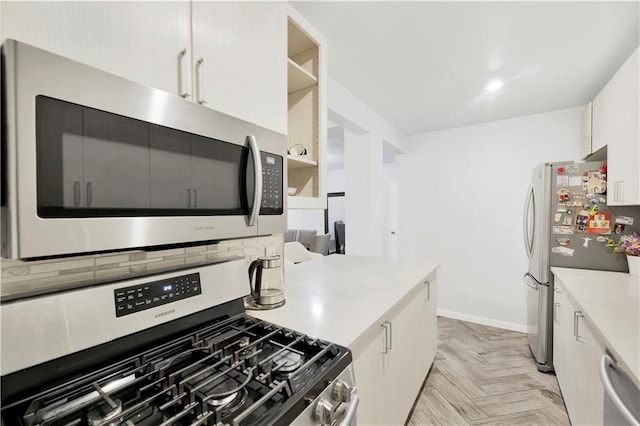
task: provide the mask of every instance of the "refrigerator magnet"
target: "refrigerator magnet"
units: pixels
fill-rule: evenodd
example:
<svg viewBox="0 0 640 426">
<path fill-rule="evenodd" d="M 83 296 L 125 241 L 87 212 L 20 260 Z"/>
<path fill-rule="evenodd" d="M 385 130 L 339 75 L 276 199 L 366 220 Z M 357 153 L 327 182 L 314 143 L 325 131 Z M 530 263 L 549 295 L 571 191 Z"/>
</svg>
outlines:
<svg viewBox="0 0 640 426">
<path fill-rule="evenodd" d="M 553 247 L 551 251 L 556 254 L 560 254 L 564 256 L 573 256 L 574 251 L 575 250 L 567 247 Z"/>
<path fill-rule="evenodd" d="M 582 182 L 581 176 L 568 176 L 568 186 L 571 187 L 577 187 L 581 186 Z"/>
<path fill-rule="evenodd" d="M 570 242 L 570 241 L 569 237 L 557 237 L 556 240 L 561 246 L 568 246 Z"/>
<path fill-rule="evenodd" d="M 553 229 L 553 234 L 565 235 L 569 235 L 573 234 L 573 228 L 570 226 L 553 226 L 552 231 Z"/>
<path fill-rule="evenodd" d="M 615 222 L 616 224 L 633 225 L 634 221 L 634 217 L 622 216 L 617 216 Z"/>
<path fill-rule="evenodd" d="M 603 236 L 599 236 L 596 238 L 596 242 L 597 241 L 601 243 L 603 243 L 607 241 L 607 238 Z"/>
<path fill-rule="evenodd" d="M 571 226 L 572 224 L 572 216 L 568 215 L 562 219 L 562 225 Z"/>
<path fill-rule="evenodd" d="M 566 212 L 567 210 L 566 204 L 564 203 L 558 203 L 557 208 L 557 212 Z"/>
<path fill-rule="evenodd" d="M 592 239 L 588 237 L 582 237 L 583 241 L 582 247 L 587 248 L 588 248 L 589 244 L 589 240 L 590 242 Z"/>
<path fill-rule="evenodd" d="M 589 212 L 586 210 L 579 210 L 576 216 L 575 226 L 576 232 L 581 233 L 586 233 L 589 217 Z"/>
<path fill-rule="evenodd" d="M 564 189 L 561 189 L 557 191 L 558 199 L 558 201 L 563 202 L 568 201 L 570 198 L 570 193 L 568 190 Z"/>
<path fill-rule="evenodd" d="M 587 231 L 589 234 L 611 235 L 611 212 L 607 211 L 603 212 L 599 212 L 589 218 Z"/>
<path fill-rule="evenodd" d="M 568 173 L 575 173 L 579 172 L 579 164 L 569 164 L 565 166 L 565 171 Z"/>
<path fill-rule="evenodd" d="M 617 223 L 616 223 L 613 230 L 614 234 L 623 234 L 626 226 L 625 224 Z"/>
<path fill-rule="evenodd" d="M 604 175 L 599 171 L 588 171 L 583 174 L 583 189 L 585 189 L 587 193 L 592 194 L 604 194 L 606 191 L 606 175 Z"/>
<path fill-rule="evenodd" d="M 569 176 L 563 175 L 557 175 L 557 179 L 556 186 L 560 188 L 563 187 L 568 187 L 569 185 Z"/>
<path fill-rule="evenodd" d="M 554 214 L 554 222 L 556 223 L 560 223 L 562 218 L 562 213 L 557 212 L 557 213 Z"/>
</svg>

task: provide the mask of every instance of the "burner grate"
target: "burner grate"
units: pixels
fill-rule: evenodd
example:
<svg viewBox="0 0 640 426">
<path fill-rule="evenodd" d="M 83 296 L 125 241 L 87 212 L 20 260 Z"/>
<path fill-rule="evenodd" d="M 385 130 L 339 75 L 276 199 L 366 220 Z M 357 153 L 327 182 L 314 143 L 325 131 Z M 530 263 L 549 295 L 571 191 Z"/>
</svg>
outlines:
<svg viewBox="0 0 640 426">
<path fill-rule="evenodd" d="M 88 374 L 70 380 L 66 383 L 4 408 L 2 413 L 5 423 L 29 426 L 89 425 L 94 426 L 122 425 L 131 426 L 165 425 L 190 426 L 227 424 L 242 425 L 271 424 L 281 415 L 289 400 L 305 388 L 310 389 L 326 372 L 339 351 L 335 345 L 244 315 L 239 315 L 186 333 L 182 336 Z"/>
</svg>

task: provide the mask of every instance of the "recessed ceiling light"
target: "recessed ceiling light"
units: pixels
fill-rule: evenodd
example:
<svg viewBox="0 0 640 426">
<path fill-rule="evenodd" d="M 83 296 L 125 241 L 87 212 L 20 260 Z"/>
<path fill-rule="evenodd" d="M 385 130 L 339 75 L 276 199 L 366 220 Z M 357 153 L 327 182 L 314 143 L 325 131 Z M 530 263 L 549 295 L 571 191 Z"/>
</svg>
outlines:
<svg viewBox="0 0 640 426">
<path fill-rule="evenodd" d="M 492 92 L 497 90 L 501 88 L 502 87 L 504 83 L 502 81 L 498 80 L 494 80 L 485 86 L 485 90 Z"/>
</svg>

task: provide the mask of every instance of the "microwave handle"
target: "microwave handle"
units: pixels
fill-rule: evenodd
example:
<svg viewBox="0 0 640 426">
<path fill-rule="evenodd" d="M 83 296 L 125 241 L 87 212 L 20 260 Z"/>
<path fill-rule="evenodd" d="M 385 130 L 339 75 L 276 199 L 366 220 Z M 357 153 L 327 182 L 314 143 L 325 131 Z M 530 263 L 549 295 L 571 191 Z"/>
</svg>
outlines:
<svg viewBox="0 0 640 426">
<path fill-rule="evenodd" d="M 254 194 L 252 211 L 251 211 L 248 224 L 250 226 L 254 226 L 259 213 L 262 200 L 262 188 L 263 184 L 262 167 L 260 152 L 255 136 L 249 134 L 246 139 L 249 145 L 254 161 L 253 160 L 254 168 Z"/>
</svg>

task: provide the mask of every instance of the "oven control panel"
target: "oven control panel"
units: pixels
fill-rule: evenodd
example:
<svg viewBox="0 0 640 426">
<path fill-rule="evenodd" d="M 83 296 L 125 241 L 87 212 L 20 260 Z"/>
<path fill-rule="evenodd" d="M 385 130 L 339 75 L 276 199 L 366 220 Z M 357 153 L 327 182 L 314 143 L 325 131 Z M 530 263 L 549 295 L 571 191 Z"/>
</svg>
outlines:
<svg viewBox="0 0 640 426">
<path fill-rule="evenodd" d="M 185 275 L 118 289 L 114 290 L 116 317 L 119 317 L 138 312 L 155 307 L 201 294 L 200 273 L 193 273 Z"/>
</svg>

